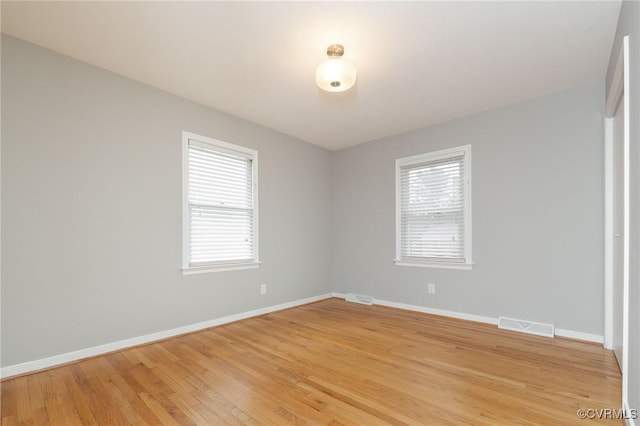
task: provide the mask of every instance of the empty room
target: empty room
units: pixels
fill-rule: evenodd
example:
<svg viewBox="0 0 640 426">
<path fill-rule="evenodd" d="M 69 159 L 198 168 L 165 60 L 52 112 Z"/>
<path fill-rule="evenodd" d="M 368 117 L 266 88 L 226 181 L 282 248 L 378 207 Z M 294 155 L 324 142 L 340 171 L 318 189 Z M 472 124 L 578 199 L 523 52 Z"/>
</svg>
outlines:
<svg viewBox="0 0 640 426">
<path fill-rule="evenodd" d="M 588 424 L 640 425 L 640 13 L 640 1 L 370 1 L 348 2 L 300 1 L 120 1 L 1 1 L 0 280 L 0 417 L 2 425 L 466 425 L 543 425 Z"/>
</svg>

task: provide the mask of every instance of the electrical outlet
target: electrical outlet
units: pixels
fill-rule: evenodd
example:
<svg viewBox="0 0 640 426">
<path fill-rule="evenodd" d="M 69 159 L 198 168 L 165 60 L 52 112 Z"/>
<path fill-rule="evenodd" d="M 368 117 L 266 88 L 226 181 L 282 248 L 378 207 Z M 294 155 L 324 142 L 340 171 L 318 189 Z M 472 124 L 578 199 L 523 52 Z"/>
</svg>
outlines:
<svg viewBox="0 0 640 426">
<path fill-rule="evenodd" d="M 433 294 L 437 293 L 436 292 L 436 285 L 433 283 L 428 283 L 428 293 Z"/>
<path fill-rule="evenodd" d="M 267 293 L 267 285 L 265 284 L 261 284 L 260 289 L 260 294 L 263 295 Z"/>
</svg>

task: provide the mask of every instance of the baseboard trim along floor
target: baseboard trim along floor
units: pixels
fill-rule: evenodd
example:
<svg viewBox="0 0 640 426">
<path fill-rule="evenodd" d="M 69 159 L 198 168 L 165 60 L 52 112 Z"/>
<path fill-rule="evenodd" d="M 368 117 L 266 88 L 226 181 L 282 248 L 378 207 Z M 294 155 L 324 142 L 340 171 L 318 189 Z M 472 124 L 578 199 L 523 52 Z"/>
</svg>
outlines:
<svg viewBox="0 0 640 426">
<path fill-rule="evenodd" d="M 307 304 L 333 297 L 331 293 L 325 294 L 249 311 L 180 327 L 101 345 L 27 362 L 0 368 L 0 379 L 2 379 L 35 372 L 70 363 L 76 361 L 109 353 L 173 337 L 198 331 L 236 321 Z"/>
<path fill-rule="evenodd" d="M 620 391 L 622 379 L 614 354 L 601 345 L 564 338 L 550 338 L 499 329 L 494 325 L 378 305 L 368 306 L 334 297 L 95 357 L 48 370 L 2 381 L 2 423 L 47 424 L 248 424 L 428 424 L 576 424 L 585 417 L 590 424 L 611 424 L 611 419 L 634 418 L 634 411 L 623 411 Z"/>
<path fill-rule="evenodd" d="M 240 320 L 311 303 L 333 297 L 345 299 L 346 294 L 334 292 L 262 308 L 172 329 L 148 334 L 88 348 L 0 368 L 0 379 L 31 373 L 66 364 L 72 362 L 113 352 L 209 328 Z M 397 302 L 375 299 L 374 303 L 378 305 L 441 316 L 497 325 L 499 320 L 496 318 L 413 305 Z M 556 328 L 555 332 L 556 336 L 598 343 L 603 343 L 603 336 L 576 331 Z"/>
<path fill-rule="evenodd" d="M 484 323 L 498 325 L 498 318 L 489 317 L 472 314 L 464 313 L 433 308 L 390 301 L 378 299 L 374 299 L 374 304 L 401 309 L 448 317 Z M 555 336 L 603 344 L 604 340 L 603 335 L 594 334 L 559 328 L 555 328 Z M 339 298 L 345 298 L 346 294 L 342 293 L 333 293 L 333 296 Z"/>
</svg>

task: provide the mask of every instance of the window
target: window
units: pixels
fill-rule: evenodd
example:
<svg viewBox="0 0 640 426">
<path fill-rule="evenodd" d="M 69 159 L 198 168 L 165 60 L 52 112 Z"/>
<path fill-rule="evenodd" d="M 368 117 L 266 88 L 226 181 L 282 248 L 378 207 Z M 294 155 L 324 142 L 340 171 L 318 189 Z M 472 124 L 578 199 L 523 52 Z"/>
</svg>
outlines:
<svg viewBox="0 0 640 426">
<path fill-rule="evenodd" d="M 471 248 L 471 145 L 396 160 L 396 240 L 396 264 L 403 266 L 420 266 L 470 269 L 472 265 Z"/>
<path fill-rule="evenodd" d="M 258 161 L 257 151 L 187 132 L 183 133 L 183 274 L 213 271 L 250 268 L 259 266 L 258 253 L 257 165 Z"/>
</svg>

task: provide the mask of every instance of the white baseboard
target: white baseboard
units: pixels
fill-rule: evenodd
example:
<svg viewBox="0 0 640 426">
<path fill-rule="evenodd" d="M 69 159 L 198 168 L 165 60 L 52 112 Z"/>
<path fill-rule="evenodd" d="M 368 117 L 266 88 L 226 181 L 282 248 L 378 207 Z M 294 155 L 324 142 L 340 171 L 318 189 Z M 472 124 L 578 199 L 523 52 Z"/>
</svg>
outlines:
<svg viewBox="0 0 640 426">
<path fill-rule="evenodd" d="M 71 362 L 108 353 L 181 335 L 232 322 L 310 303 L 333 297 L 332 293 L 322 295 L 253 310 L 185 326 L 101 345 L 31 361 L 0 368 L 0 379 L 35 372 Z"/>
<path fill-rule="evenodd" d="M 604 342 L 604 335 L 599 335 L 571 330 L 555 328 L 555 335 L 560 337 L 564 337 L 576 340 L 579 340 L 591 342 L 603 344 Z"/>
<path fill-rule="evenodd" d="M 484 323 L 497 325 L 499 319 L 495 318 L 471 314 L 426 307 L 390 301 L 375 299 L 374 304 L 430 314 Z M 571 330 L 555 328 L 555 336 L 564 337 L 579 340 L 603 344 L 604 340 L 604 336 Z M 346 294 L 333 292 L 333 297 L 344 298 Z"/>
<path fill-rule="evenodd" d="M 487 317 L 478 315 L 458 312 L 426 307 L 376 299 L 374 304 L 390 307 L 425 313 L 435 315 L 471 321 L 496 325 L 498 324 L 498 319 L 496 318 Z"/>
<path fill-rule="evenodd" d="M 384 306 L 418 312 L 442 316 L 466 320 L 497 325 L 499 319 L 477 315 L 444 310 L 440 309 L 408 304 L 378 299 L 374 299 L 374 304 Z M 341 293 L 337 293 L 333 292 L 331 296 L 339 298 L 345 298 L 345 294 Z"/>
<path fill-rule="evenodd" d="M 181 335 L 236 321 L 327 299 L 333 297 L 345 299 L 345 294 L 335 292 L 245 312 L 185 326 L 132 338 L 62 354 L 0 368 L 0 379 L 35 372 L 71 362 L 104 354 Z M 375 299 L 375 304 L 390 307 L 436 315 L 472 321 L 497 325 L 499 319 L 495 318 L 401 303 L 390 301 Z M 603 336 L 564 329 L 556 329 L 556 335 L 569 338 L 599 343 L 603 343 Z"/>
</svg>

